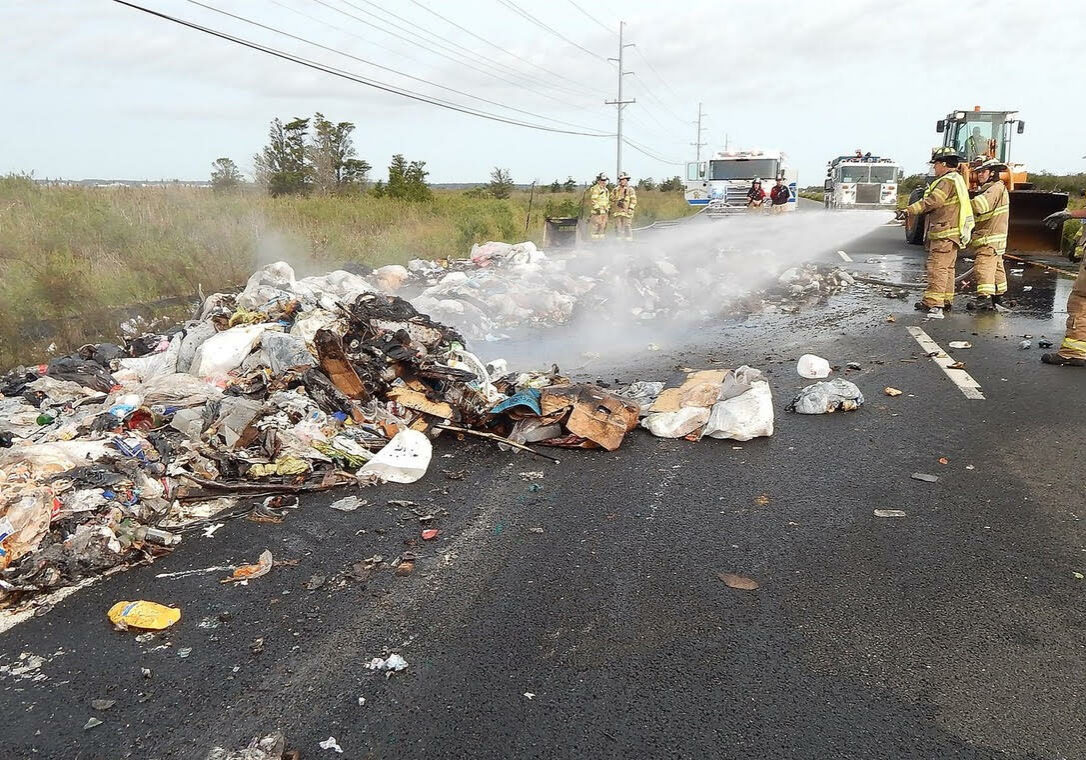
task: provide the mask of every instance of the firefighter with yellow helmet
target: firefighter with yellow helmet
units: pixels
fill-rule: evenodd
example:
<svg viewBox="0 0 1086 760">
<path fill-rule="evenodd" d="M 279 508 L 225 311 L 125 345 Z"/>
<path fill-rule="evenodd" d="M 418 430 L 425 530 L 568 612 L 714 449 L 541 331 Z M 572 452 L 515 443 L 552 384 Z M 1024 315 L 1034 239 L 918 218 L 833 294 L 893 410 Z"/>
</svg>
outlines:
<svg viewBox="0 0 1086 760">
<path fill-rule="evenodd" d="M 608 178 L 604 172 L 600 172 L 596 177 L 595 182 L 589 190 L 590 228 L 590 235 L 592 240 L 601 240 L 605 238 L 609 212 L 611 205 L 611 195 L 607 186 Z"/>
<path fill-rule="evenodd" d="M 972 198 L 971 206 L 975 219 L 975 225 L 969 246 L 975 256 L 976 296 L 966 307 L 972 310 L 990 310 L 998 306 L 1008 287 L 1003 258 L 1006 249 L 1009 221 L 1009 192 L 1000 177 L 1001 172 L 1006 171 L 1007 165 L 995 159 L 980 160 L 973 170 L 978 182 L 979 192 Z"/>
<path fill-rule="evenodd" d="M 636 190 L 630 184 L 630 175 L 623 171 L 618 177 L 618 184 L 612 191 L 610 197 L 611 215 L 615 220 L 616 236 L 620 239 L 629 241 L 633 239 L 632 232 L 632 220 L 637 203 Z"/>
<path fill-rule="evenodd" d="M 952 148 L 945 147 L 934 150 L 931 160 L 936 178 L 925 191 L 923 197 L 905 209 L 908 216 L 926 214 L 925 242 L 927 253 L 927 284 L 921 301 L 916 304 L 916 308 L 927 312 L 931 318 L 943 318 L 944 308 L 951 309 L 955 286 L 955 267 L 958 251 L 969 244 L 975 222 L 966 183 L 958 168 L 963 158 Z"/>
</svg>

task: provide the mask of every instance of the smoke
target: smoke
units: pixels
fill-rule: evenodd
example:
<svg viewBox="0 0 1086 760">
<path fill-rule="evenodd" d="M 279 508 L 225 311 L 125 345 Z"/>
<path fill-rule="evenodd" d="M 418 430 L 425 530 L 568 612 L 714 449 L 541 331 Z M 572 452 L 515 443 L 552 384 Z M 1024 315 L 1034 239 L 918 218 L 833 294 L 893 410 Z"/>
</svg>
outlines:
<svg viewBox="0 0 1086 760">
<path fill-rule="evenodd" d="M 697 218 L 675 227 L 642 232 L 634 244 L 611 240 L 570 254 L 547 254 L 563 263 L 567 273 L 595 281 L 589 291 L 580 296 L 569 325 L 552 331 L 521 332 L 512 339 L 476 349 L 505 357 L 519 366 L 541 366 L 556 362 L 571 369 L 610 357 L 645 351 L 647 346 L 663 348 L 691 341 L 699 325 L 760 308 L 758 292 L 776 283 L 782 271 L 818 260 L 831 264 L 843 264 L 834 253 L 886 223 L 892 215 L 877 211 L 845 211 L 832 213 L 740 214 L 719 219 Z M 561 278 L 524 278 L 525 289 L 561 285 Z"/>
</svg>

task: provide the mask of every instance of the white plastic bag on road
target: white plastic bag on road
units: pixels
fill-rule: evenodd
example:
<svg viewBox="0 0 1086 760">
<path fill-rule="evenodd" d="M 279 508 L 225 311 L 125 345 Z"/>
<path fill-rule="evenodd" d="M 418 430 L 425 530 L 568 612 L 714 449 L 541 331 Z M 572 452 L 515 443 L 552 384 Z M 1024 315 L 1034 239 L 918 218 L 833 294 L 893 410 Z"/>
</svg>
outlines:
<svg viewBox="0 0 1086 760">
<path fill-rule="evenodd" d="M 708 422 L 710 415 L 710 408 L 695 406 L 687 406 L 673 412 L 659 412 L 651 413 L 641 421 L 640 425 L 658 437 L 671 438 L 680 438 L 695 432 Z"/>
<path fill-rule="evenodd" d="M 857 409 L 864 403 L 864 397 L 856 385 L 844 379 L 838 378 L 828 382 L 819 382 L 806 387 L 800 392 L 787 408 L 799 414 L 820 414 L 831 413 L 839 410 L 850 411 Z"/>
<path fill-rule="evenodd" d="M 830 366 L 827 360 L 821 357 L 811 354 L 805 354 L 799 358 L 797 365 L 797 371 L 800 376 L 809 379 L 820 379 L 828 377 L 830 370 Z"/>
<path fill-rule="evenodd" d="M 398 483 L 413 483 L 425 475 L 432 456 L 432 444 L 425 434 L 414 430 L 407 429 L 399 432 L 368 462 L 358 472 L 359 479 L 365 480 L 369 476 L 375 476 L 381 480 Z"/>
<path fill-rule="evenodd" d="M 773 435 L 774 415 L 771 389 L 766 380 L 755 380 L 746 391 L 716 403 L 712 408 L 711 413 L 702 435 L 720 439 L 728 438 L 740 441 L 746 441 L 756 437 L 767 437 Z"/>
</svg>

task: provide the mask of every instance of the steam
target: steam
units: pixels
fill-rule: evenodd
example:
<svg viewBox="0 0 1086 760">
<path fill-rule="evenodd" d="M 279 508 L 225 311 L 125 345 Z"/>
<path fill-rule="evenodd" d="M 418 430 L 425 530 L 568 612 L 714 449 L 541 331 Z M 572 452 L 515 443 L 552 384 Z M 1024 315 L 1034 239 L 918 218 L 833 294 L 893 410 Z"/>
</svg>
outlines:
<svg viewBox="0 0 1086 760">
<path fill-rule="evenodd" d="M 877 211 L 845 211 L 832 213 L 740 214 L 716 220 L 698 218 L 673 228 L 644 231 L 633 245 L 611 240 L 570 254 L 547 253 L 565 259 L 567 270 L 600 280 L 591 292 L 581 298 L 570 327 L 549 332 L 536 330 L 485 348 L 486 353 L 500 353 L 518 366 L 559 364 L 572 370 L 612 357 L 691 342 L 700 324 L 749 310 L 758 292 L 774 284 L 783 271 L 809 262 L 842 263 L 832 254 L 889 221 L 891 214 Z"/>
</svg>

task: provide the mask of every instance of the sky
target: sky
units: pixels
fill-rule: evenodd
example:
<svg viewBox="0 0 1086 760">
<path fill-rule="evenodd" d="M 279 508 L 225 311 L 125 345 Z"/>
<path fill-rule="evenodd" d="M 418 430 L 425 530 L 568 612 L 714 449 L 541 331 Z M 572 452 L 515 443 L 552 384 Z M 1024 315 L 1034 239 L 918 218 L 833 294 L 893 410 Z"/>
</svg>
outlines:
<svg viewBox="0 0 1086 760">
<path fill-rule="evenodd" d="M 626 136 L 640 147 L 623 146 L 623 168 L 636 178 L 676 176 L 693 157 L 698 103 L 703 103 L 706 151 L 740 147 L 784 150 L 804 186 L 821 184 L 828 158 L 861 149 L 902 161 L 908 173 L 920 172 L 938 139 L 934 122 L 955 108 L 1017 109 L 1028 127 L 1015 142 L 1015 159 L 1035 171 L 1086 171 L 1079 45 L 1086 36 L 1086 14 L 1079 0 L 907 2 L 824 0 L 800 3 L 733 2 L 662 3 L 657 0 L 445 0 L 131 0 L 136 4 L 331 67 L 364 79 L 514 121 L 606 136 L 571 135 L 508 124 L 437 107 L 274 57 L 106 0 L 0 0 L 0 101 L 9 107 L 0 124 L 0 173 L 31 172 L 38 178 L 207 179 L 214 159 L 229 156 L 248 174 L 272 119 L 314 114 L 354 123 L 357 154 L 374 165 L 373 179 L 381 176 L 394 152 L 426 162 L 432 182 L 485 182 L 494 166 L 508 168 L 519 184 L 571 176 L 580 181 L 616 170 L 615 109 L 602 101 L 617 98 L 618 22 L 625 21 L 624 91 Z M 216 11 L 224 11 L 271 28 L 262 28 Z"/>
</svg>

